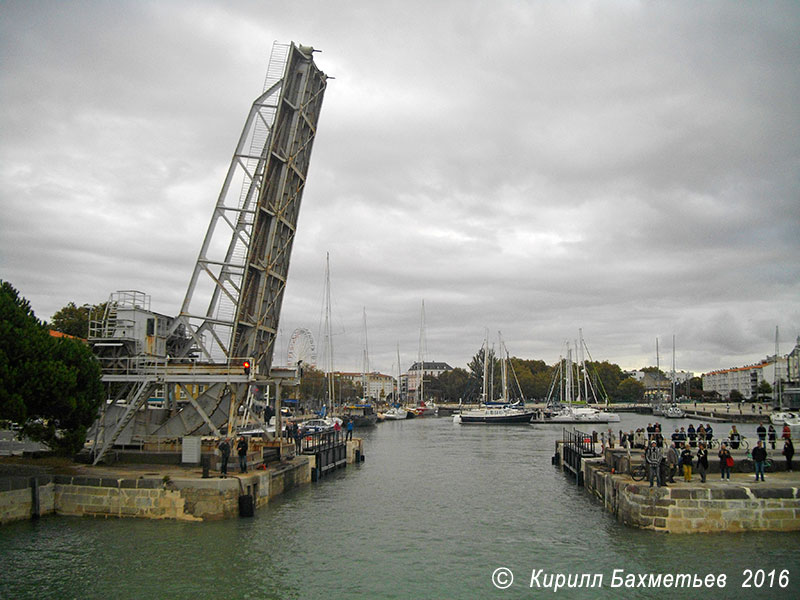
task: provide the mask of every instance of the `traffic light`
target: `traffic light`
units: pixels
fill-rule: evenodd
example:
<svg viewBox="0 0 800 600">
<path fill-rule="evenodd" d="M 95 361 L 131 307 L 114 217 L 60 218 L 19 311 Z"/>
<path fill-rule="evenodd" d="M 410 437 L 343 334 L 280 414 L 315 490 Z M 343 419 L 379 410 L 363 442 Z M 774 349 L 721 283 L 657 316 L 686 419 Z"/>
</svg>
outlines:
<svg viewBox="0 0 800 600">
<path fill-rule="evenodd" d="M 249 375 L 250 373 L 250 369 L 251 365 L 250 361 L 246 360 L 243 363 L 243 367 L 245 375 Z"/>
</svg>

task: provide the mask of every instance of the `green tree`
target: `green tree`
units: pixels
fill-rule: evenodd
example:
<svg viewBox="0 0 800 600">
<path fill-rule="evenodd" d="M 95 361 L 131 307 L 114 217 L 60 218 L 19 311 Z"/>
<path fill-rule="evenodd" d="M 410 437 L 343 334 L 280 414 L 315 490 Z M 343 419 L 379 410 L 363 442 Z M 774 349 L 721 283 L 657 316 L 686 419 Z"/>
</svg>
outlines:
<svg viewBox="0 0 800 600">
<path fill-rule="evenodd" d="M 431 382 L 426 387 L 433 395 L 445 402 L 457 402 L 461 399 L 465 399 L 469 394 L 472 387 L 470 384 L 470 375 L 464 368 L 456 368 L 449 371 L 443 372 L 439 376 L 432 378 Z"/>
<path fill-rule="evenodd" d="M 50 328 L 72 336 L 84 339 L 88 338 L 90 317 L 97 319 L 103 314 L 107 303 L 102 303 L 95 305 L 85 304 L 79 307 L 73 302 L 70 302 L 53 315 L 49 324 Z"/>
<path fill-rule="evenodd" d="M 35 440 L 44 442 L 54 449 L 69 453 L 79 450 L 85 438 L 86 429 L 94 420 L 103 397 L 100 366 L 89 348 L 81 341 L 64 338 L 53 338 L 34 314 L 29 303 L 7 282 L 0 282 L 0 419 L 7 419 L 21 423 L 23 434 Z"/>
<path fill-rule="evenodd" d="M 317 406 L 316 401 L 320 400 L 326 396 L 326 391 L 325 374 L 320 370 L 310 365 L 303 365 L 299 388 L 297 392 L 298 400 L 311 406 Z"/>
<path fill-rule="evenodd" d="M 644 396 L 644 387 L 642 383 L 633 378 L 629 377 L 621 381 L 617 387 L 617 399 L 623 402 L 632 402 L 634 403 L 641 402 Z"/>
<path fill-rule="evenodd" d="M 606 396 L 612 401 L 619 398 L 618 387 L 620 383 L 625 377 L 620 367 L 607 361 L 601 362 L 587 362 L 586 366 L 591 378 L 597 389 L 599 397 L 598 400 L 603 400 Z"/>
<path fill-rule="evenodd" d="M 770 397 L 772 393 L 772 387 L 767 381 L 763 380 L 759 384 L 757 388 L 757 397 L 761 400 L 765 398 Z"/>
<path fill-rule="evenodd" d="M 69 304 L 59 310 L 52 316 L 50 324 L 51 328 L 66 334 L 84 339 L 88 337 L 89 312 L 91 308 L 88 304 L 78 308 L 72 301 Z"/>
</svg>

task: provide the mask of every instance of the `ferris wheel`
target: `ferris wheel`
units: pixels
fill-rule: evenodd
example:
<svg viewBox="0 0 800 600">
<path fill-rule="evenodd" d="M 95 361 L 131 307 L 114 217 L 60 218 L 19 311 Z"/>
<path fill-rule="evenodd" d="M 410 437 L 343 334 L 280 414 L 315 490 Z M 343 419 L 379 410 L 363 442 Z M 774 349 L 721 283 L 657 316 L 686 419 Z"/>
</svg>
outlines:
<svg viewBox="0 0 800 600">
<path fill-rule="evenodd" d="M 316 350 L 313 336 L 309 330 L 305 328 L 298 328 L 293 331 L 288 348 L 288 364 L 293 366 L 298 364 L 301 360 L 305 364 L 312 366 L 316 366 Z"/>
</svg>

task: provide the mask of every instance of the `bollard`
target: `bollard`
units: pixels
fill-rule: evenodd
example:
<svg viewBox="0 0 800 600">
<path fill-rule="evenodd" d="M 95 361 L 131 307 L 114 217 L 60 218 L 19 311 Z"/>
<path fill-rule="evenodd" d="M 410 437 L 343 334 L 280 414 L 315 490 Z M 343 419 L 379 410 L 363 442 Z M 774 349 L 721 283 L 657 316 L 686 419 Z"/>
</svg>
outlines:
<svg viewBox="0 0 800 600">
<path fill-rule="evenodd" d="M 38 519 L 40 516 L 40 496 L 39 483 L 37 477 L 32 477 L 30 480 L 31 489 L 32 493 L 32 502 L 31 519 Z"/>
<path fill-rule="evenodd" d="M 201 456 L 202 474 L 202 478 L 205 479 L 210 477 L 210 466 L 211 460 L 210 456 Z"/>
<path fill-rule="evenodd" d="M 238 501 L 239 505 L 239 517 L 254 517 L 254 509 L 253 496 L 250 494 L 239 495 Z"/>
</svg>

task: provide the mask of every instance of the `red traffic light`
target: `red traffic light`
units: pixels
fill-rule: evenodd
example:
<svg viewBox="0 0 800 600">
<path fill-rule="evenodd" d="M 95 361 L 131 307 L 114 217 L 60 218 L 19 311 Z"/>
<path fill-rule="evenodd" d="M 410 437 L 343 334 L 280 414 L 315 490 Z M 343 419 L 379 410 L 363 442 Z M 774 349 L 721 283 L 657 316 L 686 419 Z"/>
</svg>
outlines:
<svg viewBox="0 0 800 600">
<path fill-rule="evenodd" d="M 242 367 L 243 365 L 244 373 L 247 375 L 249 375 L 251 366 L 250 361 L 244 361 Z"/>
</svg>

